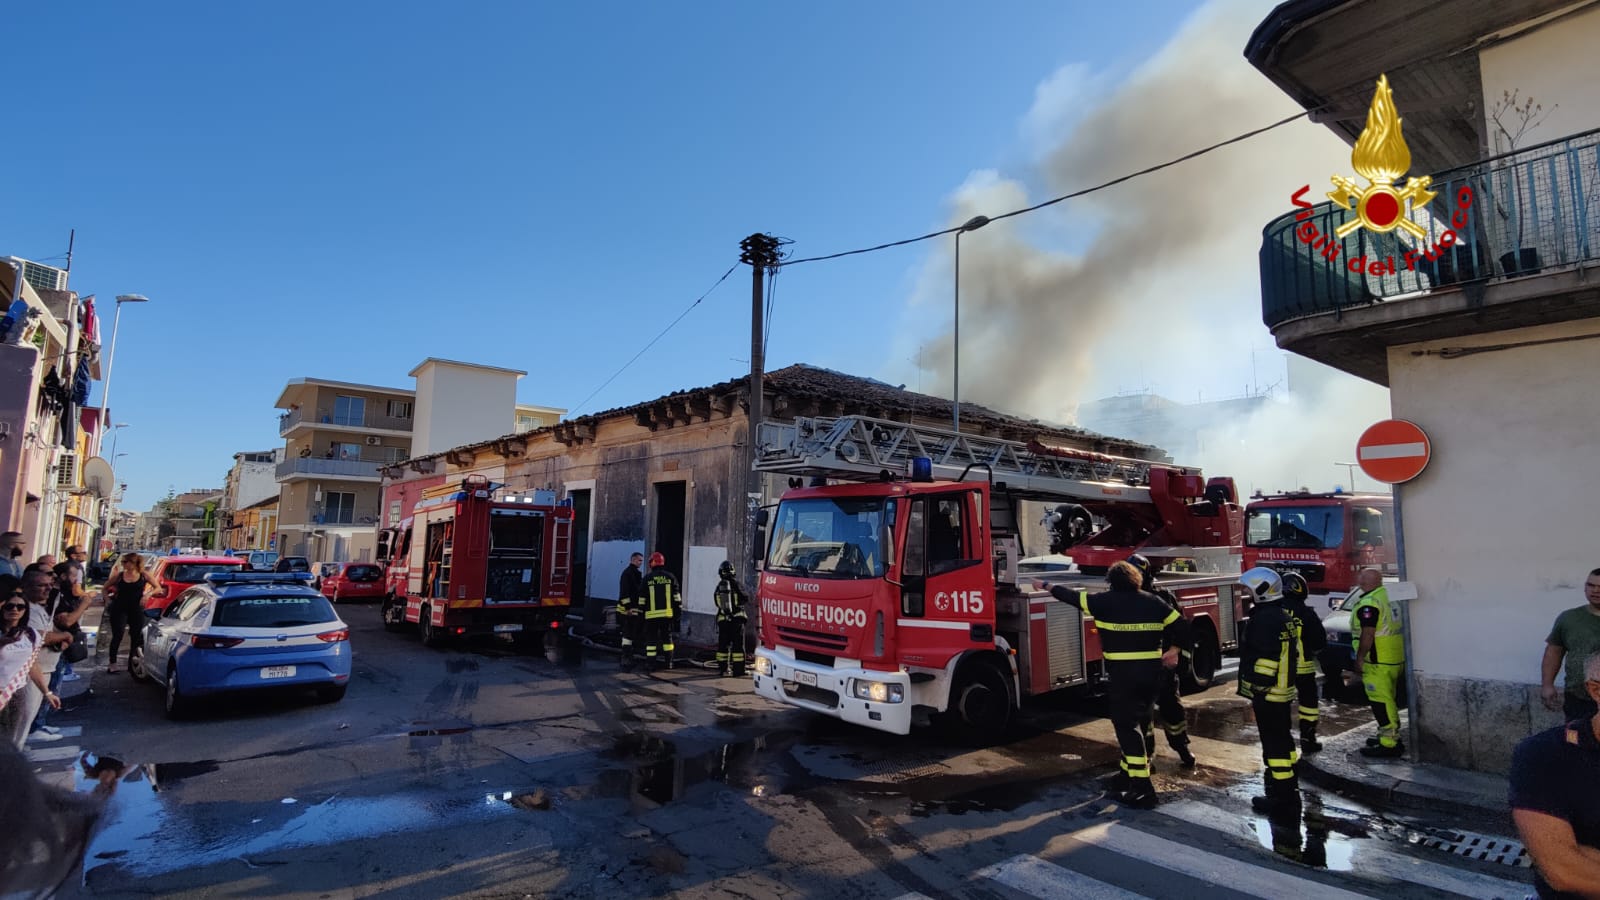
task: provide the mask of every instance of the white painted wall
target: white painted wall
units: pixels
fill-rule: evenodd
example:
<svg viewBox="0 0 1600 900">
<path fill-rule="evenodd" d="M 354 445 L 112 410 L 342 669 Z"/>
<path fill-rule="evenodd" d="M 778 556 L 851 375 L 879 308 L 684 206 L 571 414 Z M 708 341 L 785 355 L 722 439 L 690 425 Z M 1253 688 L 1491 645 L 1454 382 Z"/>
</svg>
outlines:
<svg viewBox="0 0 1600 900">
<path fill-rule="evenodd" d="M 516 406 L 516 386 L 520 375 L 516 372 L 434 360 L 428 360 L 412 371 L 416 381 L 416 403 L 411 455 L 417 457 L 509 434 L 511 430 L 507 412 Z"/>
<path fill-rule="evenodd" d="M 604 541 L 591 544 L 588 594 L 592 597 L 613 601 L 617 601 L 622 570 L 626 567 L 632 553 L 646 553 L 644 541 Z M 647 564 L 640 571 L 649 570 Z"/>
<path fill-rule="evenodd" d="M 1593 485 L 1595 462 L 1600 456 L 1600 386 L 1592 372 L 1600 338 L 1489 352 L 1452 359 L 1413 355 L 1414 350 L 1493 345 L 1600 333 L 1600 318 L 1394 348 L 1388 352 L 1393 415 L 1416 422 L 1429 435 L 1433 456 L 1427 471 L 1400 489 L 1408 580 L 1416 584 L 1419 596 L 1411 610 L 1414 665 L 1425 674 L 1537 684 L 1544 641 L 1557 612 L 1583 604 L 1582 587 L 1588 571 L 1600 565 L 1600 508 Z"/>
<path fill-rule="evenodd" d="M 242 461 L 238 463 L 239 469 L 235 501 L 235 509 L 243 509 L 256 503 L 279 495 L 279 485 L 276 479 L 276 462 L 246 462 Z M 276 448 L 275 457 L 281 461 L 283 454 L 283 448 Z"/>
<path fill-rule="evenodd" d="M 1545 121 L 1518 140 L 1518 146 L 1525 147 L 1600 127 L 1600 94 L 1592 87 L 1600 81 L 1600 54 L 1594 51 L 1600 44 L 1600 7 L 1551 22 L 1507 41 L 1487 47 L 1479 54 L 1484 97 L 1484 112 L 1491 153 L 1506 152 L 1513 148 L 1495 143 L 1495 128 L 1487 116 L 1508 90 L 1518 92 L 1521 98 L 1533 97 L 1544 108 Z"/>
</svg>

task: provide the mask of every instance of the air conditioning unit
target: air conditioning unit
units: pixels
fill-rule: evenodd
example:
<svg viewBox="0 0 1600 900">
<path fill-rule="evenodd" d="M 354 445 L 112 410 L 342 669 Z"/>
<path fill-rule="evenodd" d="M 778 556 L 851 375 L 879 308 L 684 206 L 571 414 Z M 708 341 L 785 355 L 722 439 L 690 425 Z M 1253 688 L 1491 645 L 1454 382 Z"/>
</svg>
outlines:
<svg viewBox="0 0 1600 900">
<path fill-rule="evenodd" d="M 381 438 L 377 436 L 367 436 L 365 440 L 368 446 L 381 446 Z"/>
<path fill-rule="evenodd" d="M 73 452 L 63 452 L 58 459 L 55 486 L 59 488 L 72 488 L 77 486 L 77 455 Z"/>
</svg>

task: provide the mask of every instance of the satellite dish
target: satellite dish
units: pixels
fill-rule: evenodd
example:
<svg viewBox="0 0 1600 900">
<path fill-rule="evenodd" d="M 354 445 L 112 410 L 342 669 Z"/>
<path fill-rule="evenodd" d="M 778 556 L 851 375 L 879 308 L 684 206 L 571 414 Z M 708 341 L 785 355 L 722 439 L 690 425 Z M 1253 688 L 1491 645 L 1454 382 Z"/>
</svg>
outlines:
<svg viewBox="0 0 1600 900">
<path fill-rule="evenodd" d="M 113 488 L 113 471 L 111 466 L 103 457 L 95 456 L 85 460 L 82 469 L 83 484 L 98 498 L 103 499 L 111 495 Z"/>
</svg>

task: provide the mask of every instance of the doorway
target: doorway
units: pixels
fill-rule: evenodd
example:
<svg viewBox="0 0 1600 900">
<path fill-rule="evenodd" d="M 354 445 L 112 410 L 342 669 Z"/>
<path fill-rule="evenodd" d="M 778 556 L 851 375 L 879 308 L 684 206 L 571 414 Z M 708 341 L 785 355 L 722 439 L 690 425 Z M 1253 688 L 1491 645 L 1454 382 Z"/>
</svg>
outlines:
<svg viewBox="0 0 1600 900">
<path fill-rule="evenodd" d="M 592 494 L 590 489 L 568 490 L 567 496 L 573 507 L 572 549 L 570 561 L 571 583 L 571 602 L 574 608 L 587 611 L 588 602 L 587 583 L 587 564 L 589 560 L 590 525 Z"/>
<path fill-rule="evenodd" d="M 665 558 L 667 568 L 682 580 L 686 575 L 684 567 L 684 547 L 686 528 L 686 481 L 663 481 L 654 484 L 654 500 L 655 518 L 653 532 L 654 539 L 649 551 L 662 553 Z"/>
</svg>

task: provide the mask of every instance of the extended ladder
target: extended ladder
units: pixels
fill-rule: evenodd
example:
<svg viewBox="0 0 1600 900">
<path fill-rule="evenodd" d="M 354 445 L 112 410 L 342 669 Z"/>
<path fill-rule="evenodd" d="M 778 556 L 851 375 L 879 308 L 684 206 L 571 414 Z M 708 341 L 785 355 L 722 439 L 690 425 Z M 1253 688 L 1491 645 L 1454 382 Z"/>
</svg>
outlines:
<svg viewBox="0 0 1600 900">
<path fill-rule="evenodd" d="M 1018 498 L 1041 500 L 1110 500 L 1126 502 L 1149 502 L 1149 484 L 1152 468 L 1163 464 L 1078 450 L 1052 448 L 867 417 L 851 416 L 834 418 L 798 418 L 792 423 L 764 422 L 759 425 L 757 471 L 848 480 L 874 480 L 883 475 L 908 476 L 912 458 L 930 458 L 935 479 L 957 480 L 983 472 Z"/>
</svg>

